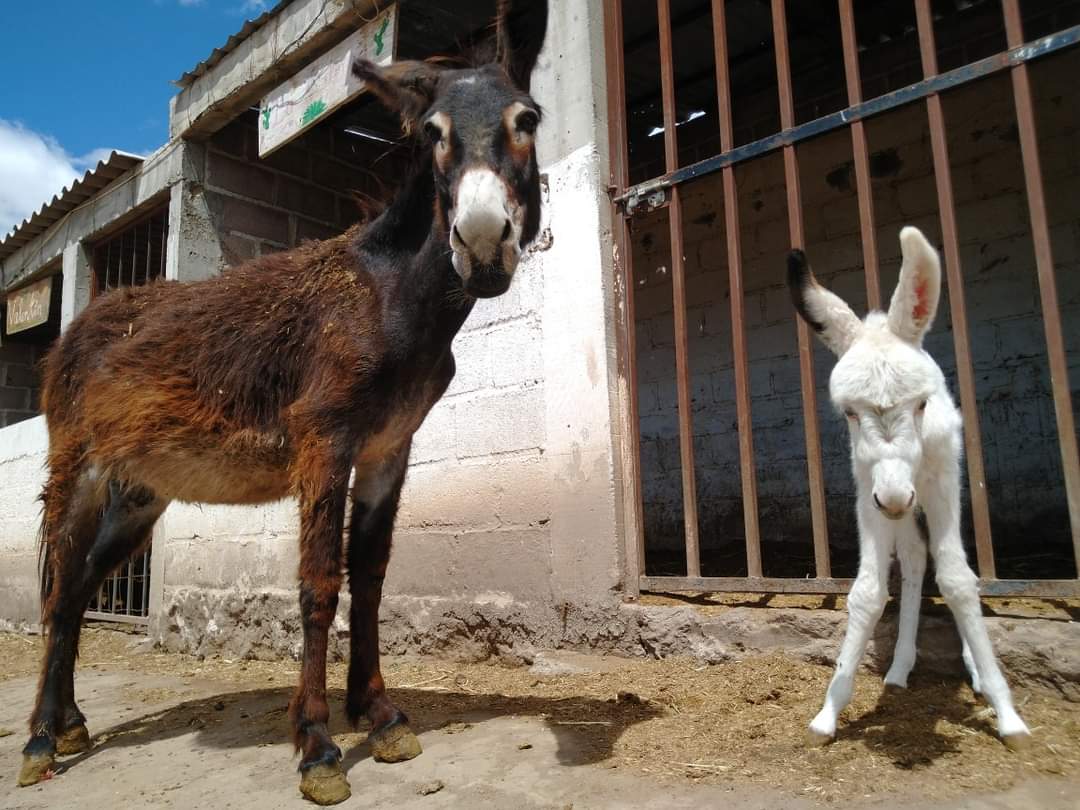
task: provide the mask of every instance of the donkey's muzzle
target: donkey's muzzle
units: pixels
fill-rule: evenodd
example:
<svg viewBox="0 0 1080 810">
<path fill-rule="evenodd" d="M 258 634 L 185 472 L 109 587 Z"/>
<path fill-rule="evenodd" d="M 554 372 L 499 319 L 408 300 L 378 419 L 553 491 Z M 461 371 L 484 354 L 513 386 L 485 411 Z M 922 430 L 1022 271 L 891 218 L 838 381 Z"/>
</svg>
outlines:
<svg viewBox="0 0 1080 810">
<path fill-rule="evenodd" d="M 465 286 L 466 292 L 477 298 L 490 298 L 499 296 L 506 292 L 509 288 L 512 276 L 500 267 L 492 265 L 474 267 Z"/>
<path fill-rule="evenodd" d="M 915 492 L 911 491 L 906 503 L 902 497 L 887 497 L 884 502 L 879 497 L 877 493 L 873 493 L 873 500 L 876 508 L 886 517 L 892 520 L 898 520 L 904 517 L 909 511 L 915 503 Z"/>
</svg>

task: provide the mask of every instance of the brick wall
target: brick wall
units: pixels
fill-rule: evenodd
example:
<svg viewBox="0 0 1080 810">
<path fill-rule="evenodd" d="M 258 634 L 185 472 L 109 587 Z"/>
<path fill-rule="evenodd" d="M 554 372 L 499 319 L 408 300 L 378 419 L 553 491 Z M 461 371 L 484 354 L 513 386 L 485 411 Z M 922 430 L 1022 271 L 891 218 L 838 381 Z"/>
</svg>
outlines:
<svg viewBox="0 0 1080 810">
<path fill-rule="evenodd" d="M 1071 576 L 1068 524 L 1010 82 L 1004 74 L 947 94 L 945 101 L 967 305 L 995 541 L 1001 575 L 1025 576 L 1034 556 L 1047 555 L 1056 576 Z M 741 165 L 737 170 L 754 433 L 766 573 L 803 574 L 813 569 L 795 325 L 783 274 L 788 235 L 783 167 L 779 153 Z M 695 447 L 702 540 L 708 573 L 737 574 L 745 569 L 732 362 L 722 191 L 718 174 L 685 188 L 685 244 Z M 682 547 L 682 513 L 667 215 L 661 211 L 634 220 L 633 237 L 646 532 L 651 552 Z M 1032 75 L 1058 283 L 1074 396 L 1080 383 L 1080 330 L 1070 326 L 1080 318 L 1080 200 L 1075 193 L 1080 166 L 1076 143 L 1080 114 L 1070 100 L 1080 56 L 1070 53 L 1035 63 Z M 919 103 L 868 121 L 883 292 L 890 296 L 899 270 L 898 229 L 915 223 L 940 245 L 940 233 L 925 106 Z M 807 250 L 820 278 L 862 313 L 866 301 L 849 135 L 842 130 L 799 146 Z M 834 358 L 818 346 L 815 357 L 830 535 L 840 574 L 853 571 L 855 535 L 846 431 L 828 403 L 826 383 Z M 947 290 L 927 345 L 957 391 Z M 663 565 L 664 555 L 652 553 L 650 566 Z"/>
<path fill-rule="evenodd" d="M 295 246 L 303 241 L 334 236 L 360 219 L 360 209 L 353 194 L 384 200 L 386 196 L 381 178 L 393 178 L 402 163 L 394 155 L 383 157 L 392 147 L 345 133 L 342 129 L 324 123 L 265 158 L 258 158 L 256 114 L 250 113 L 239 117 L 212 137 L 207 144 L 205 174 L 207 199 L 218 228 L 226 264 L 235 264 L 258 255 Z"/>
</svg>

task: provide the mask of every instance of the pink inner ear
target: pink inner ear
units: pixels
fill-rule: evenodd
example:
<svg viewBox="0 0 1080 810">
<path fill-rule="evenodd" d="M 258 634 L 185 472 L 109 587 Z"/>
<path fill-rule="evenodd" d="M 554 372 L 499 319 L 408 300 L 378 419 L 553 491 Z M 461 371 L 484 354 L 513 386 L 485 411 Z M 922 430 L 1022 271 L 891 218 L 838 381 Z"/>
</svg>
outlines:
<svg viewBox="0 0 1080 810">
<path fill-rule="evenodd" d="M 921 280 L 915 287 L 916 302 L 912 312 L 912 317 L 916 322 L 920 322 L 928 317 L 929 311 L 929 305 L 927 283 L 925 280 Z"/>
</svg>

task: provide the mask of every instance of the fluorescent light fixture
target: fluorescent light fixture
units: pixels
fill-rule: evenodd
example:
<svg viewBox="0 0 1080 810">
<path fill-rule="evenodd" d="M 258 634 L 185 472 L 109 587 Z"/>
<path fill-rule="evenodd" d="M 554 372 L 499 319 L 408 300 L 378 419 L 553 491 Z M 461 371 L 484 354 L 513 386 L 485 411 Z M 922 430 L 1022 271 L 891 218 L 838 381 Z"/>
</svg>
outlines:
<svg viewBox="0 0 1080 810">
<path fill-rule="evenodd" d="M 694 110 L 689 112 L 686 118 L 681 121 L 676 121 L 675 127 L 679 127 L 690 122 L 706 116 L 705 110 Z M 664 134 L 664 130 L 663 126 L 655 126 L 648 132 L 648 137 L 653 137 Z"/>
<path fill-rule="evenodd" d="M 377 134 L 367 129 L 354 127 L 344 128 L 344 132 L 351 135 L 385 144 L 395 145 L 397 141 L 391 140 Z"/>
</svg>

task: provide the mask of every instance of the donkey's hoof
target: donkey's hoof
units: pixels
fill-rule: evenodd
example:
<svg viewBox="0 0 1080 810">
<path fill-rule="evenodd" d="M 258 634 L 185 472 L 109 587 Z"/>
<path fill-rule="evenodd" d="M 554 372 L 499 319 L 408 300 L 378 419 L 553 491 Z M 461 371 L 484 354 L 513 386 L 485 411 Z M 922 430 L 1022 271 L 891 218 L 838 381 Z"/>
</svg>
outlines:
<svg viewBox="0 0 1080 810">
<path fill-rule="evenodd" d="M 64 756 L 78 754 L 87 751 L 91 748 L 90 736 L 84 723 L 68 729 L 58 736 L 56 742 L 56 754 Z"/>
<path fill-rule="evenodd" d="M 320 763 L 302 771 L 300 790 L 304 797 L 320 805 L 333 805 L 344 801 L 351 796 L 351 788 L 338 762 L 332 764 Z"/>
<path fill-rule="evenodd" d="M 805 739 L 807 747 L 821 747 L 831 743 L 834 739 L 834 735 L 826 734 L 810 728 L 806 733 Z"/>
<path fill-rule="evenodd" d="M 422 748 L 418 740 L 406 723 L 395 721 L 379 729 L 374 730 L 368 737 L 373 758 L 377 761 L 390 763 L 410 760 L 422 753 Z"/>
<path fill-rule="evenodd" d="M 1022 732 L 1021 733 L 1007 734 L 1002 736 L 1002 740 L 1009 749 L 1016 752 L 1025 751 L 1031 746 L 1032 736 L 1030 733 Z"/>
<path fill-rule="evenodd" d="M 23 763 L 18 778 L 18 783 L 20 787 L 32 785 L 52 777 L 55 762 L 52 754 L 26 754 L 23 758 Z"/>
</svg>

